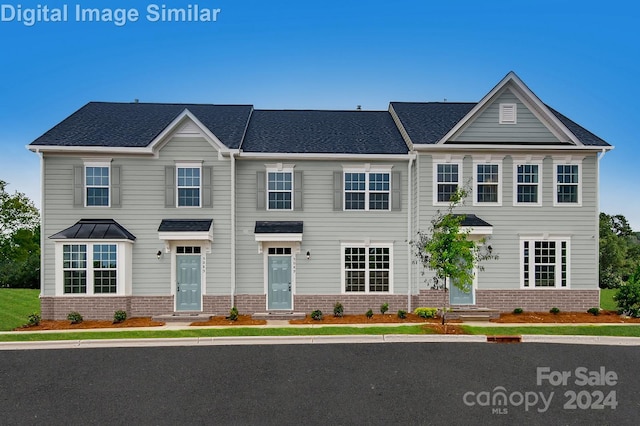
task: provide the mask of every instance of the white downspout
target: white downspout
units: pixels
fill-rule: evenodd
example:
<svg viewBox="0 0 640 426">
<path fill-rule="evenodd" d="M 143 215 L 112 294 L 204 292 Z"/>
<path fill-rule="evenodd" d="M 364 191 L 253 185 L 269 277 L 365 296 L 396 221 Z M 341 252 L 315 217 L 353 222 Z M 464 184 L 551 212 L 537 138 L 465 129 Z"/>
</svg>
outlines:
<svg viewBox="0 0 640 426">
<path fill-rule="evenodd" d="M 38 150 L 36 151 L 40 158 L 40 176 L 41 180 L 40 185 L 40 256 L 40 294 L 39 296 L 41 299 L 44 295 L 45 280 L 44 282 L 45 272 L 44 265 L 45 249 L 44 245 L 45 241 L 44 234 L 45 236 L 45 217 L 44 213 L 45 199 L 45 187 L 44 189 L 45 181 L 45 177 L 44 154 Z"/>
<path fill-rule="evenodd" d="M 599 252 L 600 248 L 599 239 L 599 225 L 600 203 L 600 163 L 601 159 L 606 155 L 607 150 L 603 148 L 597 156 L 596 167 L 596 173 L 597 177 L 596 184 L 596 203 L 595 232 L 595 236 L 594 234 L 596 248 L 595 251 L 595 264 L 598 268 L 597 275 L 598 276 L 597 283 L 598 289 L 600 284 L 599 281 Z"/>
<path fill-rule="evenodd" d="M 231 166 L 231 197 L 230 210 L 231 216 L 230 220 L 231 224 L 231 250 L 230 257 L 231 255 L 230 284 L 231 282 L 230 295 L 231 307 L 235 307 L 236 277 L 236 222 L 235 218 L 236 202 L 236 187 L 235 152 L 230 152 Z"/>
<path fill-rule="evenodd" d="M 412 282 L 412 247 L 411 242 L 413 238 L 412 217 L 412 196 L 413 198 L 412 189 L 412 168 L 415 158 L 415 154 L 410 154 L 408 165 L 408 187 L 407 216 L 408 220 L 407 227 L 407 243 L 408 247 L 407 278 L 408 279 L 407 286 L 407 311 L 412 312 L 412 291 L 413 287 Z"/>
</svg>

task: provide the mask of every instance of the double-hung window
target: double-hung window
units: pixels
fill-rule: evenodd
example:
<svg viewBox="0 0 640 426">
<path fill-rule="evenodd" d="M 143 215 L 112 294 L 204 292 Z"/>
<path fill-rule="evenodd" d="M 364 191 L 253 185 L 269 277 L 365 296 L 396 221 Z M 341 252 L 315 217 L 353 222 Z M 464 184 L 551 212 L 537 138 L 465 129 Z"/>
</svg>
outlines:
<svg viewBox="0 0 640 426">
<path fill-rule="evenodd" d="M 62 267 L 63 279 L 63 294 L 116 294 L 118 290 L 118 257 L 117 244 L 63 244 L 62 249 L 63 263 Z"/>
<path fill-rule="evenodd" d="M 177 207 L 201 207 L 201 166 L 185 165 L 176 165 L 177 191 Z"/>
<path fill-rule="evenodd" d="M 342 270 L 343 280 L 343 288 L 346 293 L 368 293 L 391 292 L 392 288 L 392 247 L 390 244 L 372 245 L 368 246 L 363 244 L 342 244 L 343 266 Z"/>
<path fill-rule="evenodd" d="M 534 162 L 520 163 L 514 161 L 514 205 L 534 205 L 538 206 L 542 204 L 541 184 L 542 182 L 542 162 Z"/>
<path fill-rule="evenodd" d="M 108 207 L 110 202 L 110 167 L 106 164 L 85 164 L 85 191 L 86 195 L 85 204 L 87 206 L 99 206 Z"/>
<path fill-rule="evenodd" d="M 344 172 L 344 210 L 390 210 L 391 173 L 387 171 L 370 171 L 350 170 Z"/>
<path fill-rule="evenodd" d="M 457 192 L 461 185 L 462 179 L 462 161 L 439 161 L 434 158 L 434 197 L 433 201 L 434 205 L 440 205 L 449 203 L 451 201 L 451 197 Z"/>
<path fill-rule="evenodd" d="M 580 161 L 554 161 L 554 182 L 555 192 L 554 205 L 581 205 L 581 170 Z"/>
<path fill-rule="evenodd" d="M 293 210 L 293 171 L 267 171 L 267 184 L 268 210 Z"/>
<path fill-rule="evenodd" d="M 496 205 L 500 205 L 502 201 L 502 195 L 501 170 L 502 166 L 501 162 L 474 162 L 474 178 L 475 186 L 474 205 L 491 204 Z"/>
<path fill-rule="evenodd" d="M 534 239 L 525 238 L 521 240 L 521 248 L 522 286 L 526 288 L 569 288 L 569 239 Z"/>
</svg>

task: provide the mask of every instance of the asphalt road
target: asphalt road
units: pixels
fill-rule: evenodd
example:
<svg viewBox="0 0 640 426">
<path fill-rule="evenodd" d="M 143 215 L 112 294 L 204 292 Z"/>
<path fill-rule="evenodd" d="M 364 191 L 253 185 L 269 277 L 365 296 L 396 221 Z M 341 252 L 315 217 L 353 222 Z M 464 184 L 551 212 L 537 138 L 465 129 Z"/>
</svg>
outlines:
<svg viewBox="0 0 640 426">
<path fill-rule="evenodd" d="M 213 425 L 228 424 L 349 424 L 517 424 L 636 425 L 640 412 L 639 347 L 541 344 L 436 343 L 400 343 L 396 344 L 356 344 L 231 346 L 0 351 L 0 423 L 4 425 L 33 424 L 209 424 Z"/>
</svg>

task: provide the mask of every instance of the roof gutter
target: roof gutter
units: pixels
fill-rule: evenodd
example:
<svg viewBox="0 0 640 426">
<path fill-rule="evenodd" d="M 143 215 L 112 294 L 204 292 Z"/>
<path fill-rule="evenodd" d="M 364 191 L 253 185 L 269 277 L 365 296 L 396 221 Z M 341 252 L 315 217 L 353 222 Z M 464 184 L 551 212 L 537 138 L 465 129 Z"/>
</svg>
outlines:
<svg viewBox="0 0 640 426">
<path fill-rule="evenodd" d="M 415 151 L 460 151 L 464 150 L 465 152 L 472 151 L 480 151 L 484 152 L 489 151 L 550 151 L 595 151 L 599 152 L 613 150 L 613 146 L 597 146 L 553 145 L 525 145 L 503 144 L 505 145 L 495 144 L 413 144 Z"/>
</svg>

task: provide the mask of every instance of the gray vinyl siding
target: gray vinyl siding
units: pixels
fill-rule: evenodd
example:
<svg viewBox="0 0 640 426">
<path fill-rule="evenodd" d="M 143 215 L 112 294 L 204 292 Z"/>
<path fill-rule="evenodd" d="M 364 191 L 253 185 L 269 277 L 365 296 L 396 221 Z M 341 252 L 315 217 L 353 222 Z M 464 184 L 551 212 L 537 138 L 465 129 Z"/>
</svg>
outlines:
<svg viewBox="0 0 640 426">
<path fill-rule="evenodd" d="M 54 242 L 47 238 L 51 235 L 73 225 L 80 219 L 110 218 L 115 220 L 137 237 L 133 247 L 133 295 L 167 295 L 171 293 L 171 256 L 165 253 L 159 261 L 156 257 L 157 250 L 164 252 L 164 242 L 158 239 L 158 227 L 162 219 L 193 219 L 210 218 L 214 219 L 212 253 L 206 255 L 206 294 L 229 294 L 230 283 L 231 193 L 230 160 L 219 160 L 217 152 L 210 144 L 197 137 L 170 140 L 160 151 L 159 158 L 143 157 L 114 157 L 111 165 L 120 167 L 121 206 L 117 208 L 89 208 L 73 206 L 73 181 L 74 166 L 83 166 L 82 158 L 46 156 L 44 170 L 44 202 L 46 218 L 44 231 L 44 272 L 43 295 L 54 295 L 55 287 Z M 173 166 L 175 161 L 203 160 L 203 167 L 212 166 L 214 187 L 212 208 L 165 208 L 165 166 Z"/>
<path fill-rule="evenodd" d="M 498 98 L 481 112 L 479 116 L 457 135 L 452 140 L 456 142 L 493 142 L 516 143 L 556 143 L 560 142 L 536 116 L 509 90 L 505 90 Z M 515 103 L 517 107 L 517 124 L 499 124 L 499 103 Z"/>
<path fill-rule="evenodd" d="M 304 211 L 290 211 L 258 210 L 256 206 L 256 173 L 265 170 L 265 164 L 270 161 L 240 160 L 237 164 L 237 214 L 236 218 L 237 234 L 237 294 L 264 294 L 264 255 L 259 253 L 254 231 L 255 221 L 304 221 L 304 233 L 296 265 L 296 294 L 315 295 L 342 293 L 341 272 L 341 242 L 363 242 L 366 238 L 373 242 L 393 243 L 393 294 L 406 294 L 407 290 L 407 195 L 406 183 L 407 173 L 407 162 L 393 162 L 385 161 L 380 164 L 393 165 L 393 172 L 400 171 L 402 182 L 402 205 L 400 211 L 334 211 L 334 172 L 342 172 L 343 166 L 358 166 L 364 164 L 341 161 L 287 161 L 295 165 L 295 172 L 302 172 L 304 177 L 303 192 Z M 311 255 L 310 261 L 305 257 L 308 250 Z"/>
<path fill-rule="evenodd" d="M 503 162 L 502 206 L 493 206 L 473 205 L 472 199 L 468 198 L 463 206 L 458 207 L 455 212 L 474 214 L 493 225 L 493 233 L 488 242 L 500 259 L 487 261 L 483 264 L 485 269 L 479 273 L 478 289 L 520 289 L 520 235 L 534 234 L 539 235 L 544 234 L 570 236 L 570 289 L 598 289 L 597 248 L 598 233 L 597 228 L 597 160 L 595 154 L 588 154 L 582 162 L 582 206 L 553 206 L 554 191 L 553 154 L 533 153 L 545 156 L 543 161 L 542 206 L 513 206 L 513 161 L 510 155 L 505 152 Z M 432 160 L 430 155 L 420 154 L 419 159 L 420 187 L 419 228 L 426 231 L 436 210 L 431 204 L 433 187 Z M 464 157 L 463 170 L 463 182 L 473 182 L 473 157 L 470 153 Z M 424 280 L 420 279 L 420 288 L 425 288 Z M 564 154 L 558 154 L 561 159 Z"/>
</svg>

